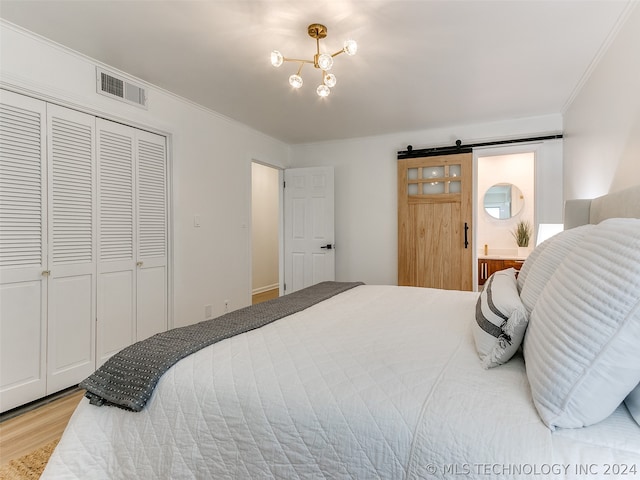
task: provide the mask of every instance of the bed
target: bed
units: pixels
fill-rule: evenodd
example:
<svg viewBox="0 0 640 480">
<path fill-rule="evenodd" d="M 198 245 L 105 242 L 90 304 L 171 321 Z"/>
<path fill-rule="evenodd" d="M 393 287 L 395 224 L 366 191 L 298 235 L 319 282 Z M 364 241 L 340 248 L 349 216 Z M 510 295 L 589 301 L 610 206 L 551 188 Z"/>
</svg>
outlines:
<svg viewBox="0 0 640 480">
<path fill-rule="evenodd" d="M 478 478 L 606 478 L 640 476 L 640 272 L 640 186 L 611 196 L 567 205 L 567 217 L 578 223 L 598 222 L 569 229 L 535 248 L 517 278 L 513 271 L 498 272 L 481 293 L 379 285 L 354 285 L 331 297 L 269 323 L 206 346 L 178 361 L 160 376 L 146 404 L 136 412 L 110 406 L 96 406 L 83 399 L 71 419 L 41 478 L 153 478 L 278 479 L 355 478 L 359 479 Z"/>
</svg>

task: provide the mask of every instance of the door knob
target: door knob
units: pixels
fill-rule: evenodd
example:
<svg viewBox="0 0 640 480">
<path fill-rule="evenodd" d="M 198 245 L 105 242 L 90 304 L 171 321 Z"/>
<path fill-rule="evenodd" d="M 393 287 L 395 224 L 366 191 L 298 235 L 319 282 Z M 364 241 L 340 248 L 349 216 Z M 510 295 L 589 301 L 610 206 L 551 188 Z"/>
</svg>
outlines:
<svg viewBox="0 0 640 480">
<path fill-rule="evenodd" d="M 328 245 L 321 246 L 321 249 L 325 249 L 330 250 L 334 248 L 334 245 L 330 244 L 326 244 Z"/>
<path fill-rule="evenodd" d="M 143 266 L 143 262 L 142 261 L 138 261 L 137 263 L 136 261 L 136 265 L 137 267 L 141 267 Z"/>
</svg>

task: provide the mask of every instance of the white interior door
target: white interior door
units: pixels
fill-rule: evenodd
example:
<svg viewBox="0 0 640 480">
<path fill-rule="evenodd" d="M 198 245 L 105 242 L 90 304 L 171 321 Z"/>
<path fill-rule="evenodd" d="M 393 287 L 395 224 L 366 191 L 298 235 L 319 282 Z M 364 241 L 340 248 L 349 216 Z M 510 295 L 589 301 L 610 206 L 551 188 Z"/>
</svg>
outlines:
<svg viewBox="0 0 640 480">
<path fill-rule="evenodd" d="M 136 281 L 135 177 L 134 160 L 134 142 L 133 129 L 123 125 L 97 118 L 98 202 L 98 255 L 97 270 L 98 274 L 97 301 L 97 368 L 112 355 L 135 341 Z"/>
<path fill-rule="evenodd" d="M 46 160 L 45 129 L 46 107 L 44 102 L 9 92 L 0 89 L 0 411 L 4 411 L 40 397 L 46 395 L 46 319 L 47 282 L 43 272 L 47 270 L 46 173 Z"/>
<path fill-rule="evenodd" d="M 166 154 L 165 137 L 140 130 L 136 130 L 137 200 L 137 289 L 136 340 L 140 341 L 162 331 L 166 331 L 168 327 L 167 268 L 167 219 Z"/>
<path fill-rule="evenodd" d="M 79 382 L 95 370 L 96 269 L 95 264 L 95 120 L 93 116 L 50 104 L 47 108 L 48 168 L 49 272 L 48 310 L 47 393 L 50 394 Z"/>
<path fill-rule="evenodd" d="M 98 300 L 97 367 L 126 346 L 168 329 L 168 258 L 166 144 L 165 137 L 109 121 L 97 119 L 98 141 Z"/>
<path fill-rule="evenodd" d="M 334 208 L 334 167 L 311 167 L 285 170 L 284 209 L 285 294 L 290 293 L 320 282 L 335 280 Z"/>
</svg>

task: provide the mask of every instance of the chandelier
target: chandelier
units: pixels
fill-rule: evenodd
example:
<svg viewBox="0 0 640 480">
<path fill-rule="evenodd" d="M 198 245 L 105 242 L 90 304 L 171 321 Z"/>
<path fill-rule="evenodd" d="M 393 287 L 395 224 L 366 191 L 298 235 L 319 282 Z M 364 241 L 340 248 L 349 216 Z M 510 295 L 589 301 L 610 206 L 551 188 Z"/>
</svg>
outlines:
<svg viewBox="0 0 640 480">
<path fill-rule="evenodd" d="M 312 24 L 308 26 L 308 32 L 309 36 L 316 39 L 316 44 L 317 48 L 313 60 L 308 60 L 288 58 L 284 57 L 279 51 L 275 50 L 271 53 L 271 62 L 274 67 L 279 67 L 285 62 L 295 62 L 300 64 L 297 72 L 289 77 L 289 82 L 291 86 L 297 89 L 302 87 L 303 80 L 300 74 L 304 64 L 309 63 L 321 71 L 321 82 L 316 91 L 319 97 L 327 97 L 336 83 L 336 78 L 334 74 L 328 73 L 331 69 L 334 62 L 333 58 L 342 53 L 352 56 L 356 54 L 357 48 L 357 43 L 353 40 L 346 40 L 343 45 L 342 49 L 333 54 L 320 53 L 320 39 L 327 37 L 327 30 L 326 26 L 319 24 Z"/>
</svg>

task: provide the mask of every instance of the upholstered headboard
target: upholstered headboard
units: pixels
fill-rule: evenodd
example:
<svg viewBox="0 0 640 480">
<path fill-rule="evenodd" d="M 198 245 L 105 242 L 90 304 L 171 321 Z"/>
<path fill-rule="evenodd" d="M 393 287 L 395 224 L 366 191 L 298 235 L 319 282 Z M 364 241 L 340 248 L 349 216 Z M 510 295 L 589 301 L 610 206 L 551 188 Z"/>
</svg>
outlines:
<svg viewBox="0 0 640 480">
<path fill-rule="evenodd" d="M 564 230 L 590 223 L 596 224 L 607 218 L 640 218 L 640 185 L 639 185 L 593 199 L 586 199 L 566 200 L 564 208 Z"/>
</svg>

